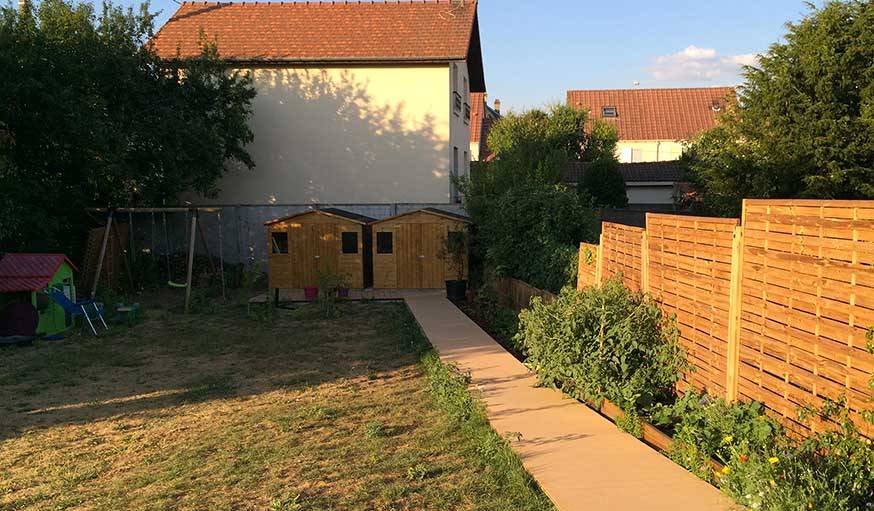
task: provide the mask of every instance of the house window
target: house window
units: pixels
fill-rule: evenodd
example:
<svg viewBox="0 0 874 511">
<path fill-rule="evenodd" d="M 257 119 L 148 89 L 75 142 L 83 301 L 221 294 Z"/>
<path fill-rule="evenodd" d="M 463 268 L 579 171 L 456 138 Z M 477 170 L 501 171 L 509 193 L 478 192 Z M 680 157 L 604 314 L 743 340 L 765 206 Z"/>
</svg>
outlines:
<svg viewBox="0 0 874 511">
<path fill-rule="evenodd" d="M 452 88 L 453 92 L 457 92 L 458 90 L 458 65 L 456 64 L 452 64 L 452 77 L 451 75 L 452 83 Z"/>
<path fill-rule="evenodd" d="M 342 250 L 342 254 L 358 254 L 358 232 L 341 232 Z"/>
<path fill-rule="evenodd" d="M 468 154 L 468 151 L 464 151 L 463 154 L 463 158 L 465 173 L 465 175 L 469 174 L 470 162 Z"/>
<path fill-rule="evenodd" d="M 459 173 L 459 152 L 458 147 L 453 147 L 453 158 L 451 172 L 451 187 L 450 196 L 451 202 L 456 203 L 460 202 L 460 199 L 457 187 L 457 180 Z"/>
<path fill-rule="evenodd" d="M 602 109 L 602 117 L 607 118 L 613 118 L 618 117 L 618 109 L 614 106 L 603 106 Z"/>
<path fill-rule="evenodd" d="M 377 254 L 393 254 L 393 232 L 377 232 Z"/>
<path fill-rule="evenodd" d="M 288 233 L 284 231 L 277 231 L 271 233 L 272 247 L 272 254 L 288 254 Z"/>
<path fill-rule="evenodd" d="M 469 103 L 469 89 L 468 78 L 464 76 L 463 81 L 463 98 L 465 102 Z"/>
</svg>

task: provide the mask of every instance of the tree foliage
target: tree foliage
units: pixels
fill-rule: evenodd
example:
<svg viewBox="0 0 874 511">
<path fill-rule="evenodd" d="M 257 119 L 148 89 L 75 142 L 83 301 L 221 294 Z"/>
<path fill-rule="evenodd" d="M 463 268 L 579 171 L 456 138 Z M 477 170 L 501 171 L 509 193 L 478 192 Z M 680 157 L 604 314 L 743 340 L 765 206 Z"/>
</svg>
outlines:
<svg viewBox="0 0 874 511">
<path fill-rule="evenodd" d="M 739 104 L 724 116 L 720 127 L 704 135 L 692 144 L 687 159 L 693 179 L 697 182 L 704 208 L 721 214 L 738 215 L 743 197 L 796 197 L 838 199 L 874 198 L 874 5 L 869 1 L 847 0 L 830 2 L 820 9 L 813 7 L 811 13 L 798 23 L 789 24 L 785 42 L 774 44 L 760 59 L 757 66 L 746 68 L 744 85 L 740 89 Z"/>
<path fill-rule="evenodd" d="M 624 180 L 619 171 L 618 164 L 614 158 L 606 158 L 602 157 L 591 163 L 582 175 L 578 184 L 579 192 L 589 194 L 592 198 L 594 205 L 601 207 L 622 208 L 629 206 Z"/>
<path fill-rule="evenodd" d="M 98 14 L 90 4 L 43 0 L 34 12 L 3 9 L 0 13 L 0 76 L 4 76 L 0 96 L 0 182 L 4 198 L 0 203 L 0 248 L 7 250 L 58 250 L 75 253 L 84 236 L 85 207 L 173 203 L 177 194 L 190 189 L 208 195 L 216 192 L 216 183 L 228 163 L 250 168 L 255 165 L 244 146 L 254 138 L 247 124 L 255 92 L 248 77 L 227 72 L 220 62 L 215 46 L 204 43 L 201 57 L 182 62 L 161 60 L 149 47 L 154 18 L 144 3 L 137 12 L 105 4 Z"/>
<path fill-rule="evenodd" d="M 496 156 L 490 163 L 476 166 L 470 178 L 462 183 L 467 211 L 471 214 L 477 229 L 477 238 L 474 245 L 476 255 L 500 275 L 517 277 L 541 288 L 557 290 L 575 278 L 577 243 L 596 237 L 597 225 L 591 199 L 587 193 L 579 194 L 559 183 L 569 162 L 608 151 L 612 154 L 616 140 L 602 139 L 604 131 L 587 135 L 585 131 L 586 113 L 566 106 L 553 106 L 546 111 L 533 110 L 518 114 L 509 113 L 492 126 L 487 143 Z"/>
</svg>

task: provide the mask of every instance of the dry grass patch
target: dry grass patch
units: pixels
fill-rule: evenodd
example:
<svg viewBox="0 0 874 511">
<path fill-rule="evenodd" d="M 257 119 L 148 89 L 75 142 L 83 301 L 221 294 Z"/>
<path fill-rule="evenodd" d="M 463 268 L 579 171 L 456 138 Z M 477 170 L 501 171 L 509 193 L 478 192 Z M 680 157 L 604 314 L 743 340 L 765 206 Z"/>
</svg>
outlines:
<svg viewBox="0 0 874 511">
<path fill-rule="evenodd" d="M 0 350 L 0 508 L 5 510 L 68 509 L 254 509 L 287 510 L 546 509 L 545 498 L 530 486 L 507 488 L 497 471 L 478 454 L 482 446 L 464 425 L 450 419 L 434 398 L 413 350 L 404 349 L 397 319 L 404 314 L 400 305 L 351 304 L 342 306 L 341 318 L 322 320 L 311 310 L 280 311 L 273 322 L 246 319 L 242 308 L 227 308 L 214 315 L 182 316 L 166 310 L 151 309 L 144 323 L 131 329 L 119 328 L 110 336 L 97 339 L 75 338 L 58 343 Z"/>
</svg>

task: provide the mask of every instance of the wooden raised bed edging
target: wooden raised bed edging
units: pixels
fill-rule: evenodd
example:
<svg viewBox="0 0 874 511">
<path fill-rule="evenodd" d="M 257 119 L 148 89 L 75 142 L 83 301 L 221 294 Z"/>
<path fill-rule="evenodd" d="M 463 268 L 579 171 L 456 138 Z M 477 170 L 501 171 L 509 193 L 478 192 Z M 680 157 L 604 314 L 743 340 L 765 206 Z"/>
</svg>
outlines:
<svg viewBox="0 0 874 511">
<path fill-rule="evenodd" d="M 641 440 L 658 451 L 663 453 L 669 450 L 673 446 L 674 442 L 672 437 L 651 424 L 641 419 L 642 429 L 642 436 Z M 595 406 L 593 402 L 583 401 L 584 404 L 609 419 L 615 424 L 624 417 L 625 413 L 616 405 L 604 398 L 600 407 Z M 711 458 L 710 463 L 712 467 L 715 471 L 720 471 L 724 468 L 721 463 Z"/>
</svg>

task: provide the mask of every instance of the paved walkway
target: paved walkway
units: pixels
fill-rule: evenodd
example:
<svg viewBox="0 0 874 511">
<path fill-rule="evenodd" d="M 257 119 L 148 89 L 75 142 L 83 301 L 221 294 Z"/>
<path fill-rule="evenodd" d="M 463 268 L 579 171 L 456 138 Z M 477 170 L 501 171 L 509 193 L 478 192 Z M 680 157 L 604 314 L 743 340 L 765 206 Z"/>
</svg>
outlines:
<svg viewBox="0 0 874 511">
<path fill-rule="evenodd" d="M 406 302 L 432 344 L 439 352 L 442 360 L 456 363 L 462 368 L 471 372 L 472 382 L 482 393 L 492 426 L 499 434 L 520 433 L 522 439 L 512 441 L 513 448 L 521 457 L 525 466 L 560 510 L 611 511 L 639 510 L 656 511 L 703 511 L 732 509 L 727 499 L 717 490 L 628 434 L 622 432 L 612 423 L 587 407 L 553 389 L 537 388 L 535 376 L 450 302 L 439 296 L 406 297 Z"/>
</svg>

